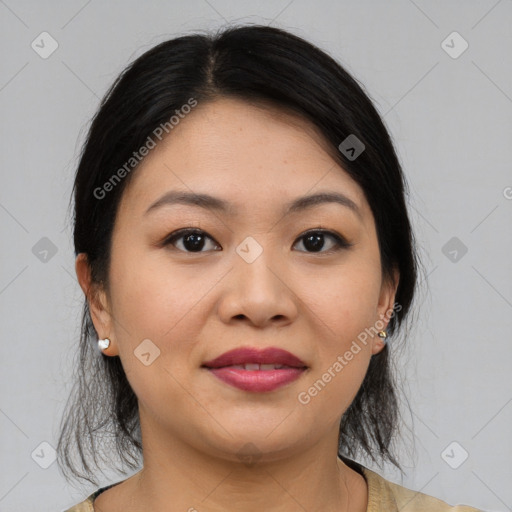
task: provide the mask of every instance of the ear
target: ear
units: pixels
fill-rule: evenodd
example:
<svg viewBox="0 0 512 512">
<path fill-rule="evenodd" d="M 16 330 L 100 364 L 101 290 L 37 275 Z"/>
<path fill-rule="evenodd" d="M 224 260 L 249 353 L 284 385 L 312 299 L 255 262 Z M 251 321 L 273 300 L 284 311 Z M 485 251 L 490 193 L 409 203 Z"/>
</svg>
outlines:
<svg viewBox="0 0 512 512">
<path fill-rule="evenodd" d="M 80 286 L 86 297 L 94 326 L 98 335 L 102 338 L 107 337 L 112 341 L 108 349 L 103 350 L 103 354 L 111 356 L 119 354 L 113 335 L 113 321 L 109 309 L 106 293 L 98 283 L 92 283 L 91 278 L 91 270 L 86 253 L 79 253 L 75 262 L 75 269 Z"/>
<path fill-rule="evenodd" d="M 381 287 L 377 309 L 378 318 L 376 319 L 375 326 L 379 331 L 383 330 L 385 331 L 389 323 L 390 318 L 394 315 L 395 309 L 395 298 L 400 278 L 398 269 L 394 266 L 391 278 L 383 279 Z M 378 336 L 374 336 L 373 341 L 372 353 L 373 355 L 377 354 L 385 348 L 385 341 Z"/>
</svg>

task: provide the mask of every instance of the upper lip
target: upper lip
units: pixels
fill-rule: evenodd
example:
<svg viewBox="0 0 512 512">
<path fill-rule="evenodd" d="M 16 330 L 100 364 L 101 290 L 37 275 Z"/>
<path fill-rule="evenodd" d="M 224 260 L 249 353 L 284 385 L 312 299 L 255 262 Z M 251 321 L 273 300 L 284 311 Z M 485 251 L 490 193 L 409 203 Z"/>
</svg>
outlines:
<svg viewBox="0 0 512 512">
<path fill-rule="evenodd" d="M 306 364 L 296 356 L 285 350 L 274 347 L 269 347 L 264 349 L 252 348 L 237 348 L 224 353 L 216 358 L 206 362 L 204 362 L 202 366 L 210 368 L 217 368 L 235 365 L 243 365 L 248 363 L 267 364 L 272 364 L 288 366 L 292 367 L 305 368 Z"/>
</svg>

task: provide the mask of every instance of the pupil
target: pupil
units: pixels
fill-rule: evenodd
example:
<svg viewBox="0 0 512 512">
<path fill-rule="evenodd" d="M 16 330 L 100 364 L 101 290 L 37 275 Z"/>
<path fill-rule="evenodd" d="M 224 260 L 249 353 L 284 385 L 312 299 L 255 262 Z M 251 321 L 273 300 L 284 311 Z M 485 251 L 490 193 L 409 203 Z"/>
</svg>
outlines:
<svg viewBox="0 0 512 512">
<path fill-rule="evenodd" d="M 192 251 L 196 250 L 200 251 L 203 248 L 204 244 L 204 239 L 202 235 L 193 233 L 188 235 L 184 238 L 184 245 L 187 249 Z M 197 239 L 194 243 L 195 236 Z M 192 243 L 188 243 L 191 242 L 192 240 Z"/>
<path fill-rule="evenodd" d="M 304 244 L 307 249 L 311 249 L 314 251 L 318 251 L 322 248 L 324 244 L 323 239 L 323 235 L 321 234 L 311 234 L 306 237 L 305 244 Z"/>
</svg>

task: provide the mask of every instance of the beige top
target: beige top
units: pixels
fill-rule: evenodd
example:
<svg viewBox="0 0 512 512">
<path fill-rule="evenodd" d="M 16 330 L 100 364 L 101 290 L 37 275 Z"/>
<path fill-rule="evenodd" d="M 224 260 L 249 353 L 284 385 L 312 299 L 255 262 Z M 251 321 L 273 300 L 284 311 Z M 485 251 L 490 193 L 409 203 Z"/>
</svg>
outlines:
<svg viewBox="0 0 512 512">
<path fill-rule="evenodd" d="M 482 512 L 481 510 L 471 507 L 463 505 L 451 506 L 444 502 L 436 498 L 406 488 L 385 479 L 375 472 L 359 465 L 368 486 L 368 503 L 367 512 L 478 512 Z M 100 493 L 116 484 L 101 488 L 91 495 L 84 501 L 72 507 L 64 512 L 94 512 L 93 501 Z"/>
</svg>

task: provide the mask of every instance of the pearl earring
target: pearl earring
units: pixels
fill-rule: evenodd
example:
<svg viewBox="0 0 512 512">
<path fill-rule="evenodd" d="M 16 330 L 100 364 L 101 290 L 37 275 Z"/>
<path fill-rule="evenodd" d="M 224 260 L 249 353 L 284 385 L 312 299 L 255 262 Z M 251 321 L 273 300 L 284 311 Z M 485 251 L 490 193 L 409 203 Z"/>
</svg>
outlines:
<svg viewBox="0 0 512 512">
<path fill-rule="evenodd" d="M 99 339 L 98 342 L 99 349 L 102 351 L 108 348 L 110 344 L 110 340 L 107 338 L 103 339 Z"/>
</svg>

